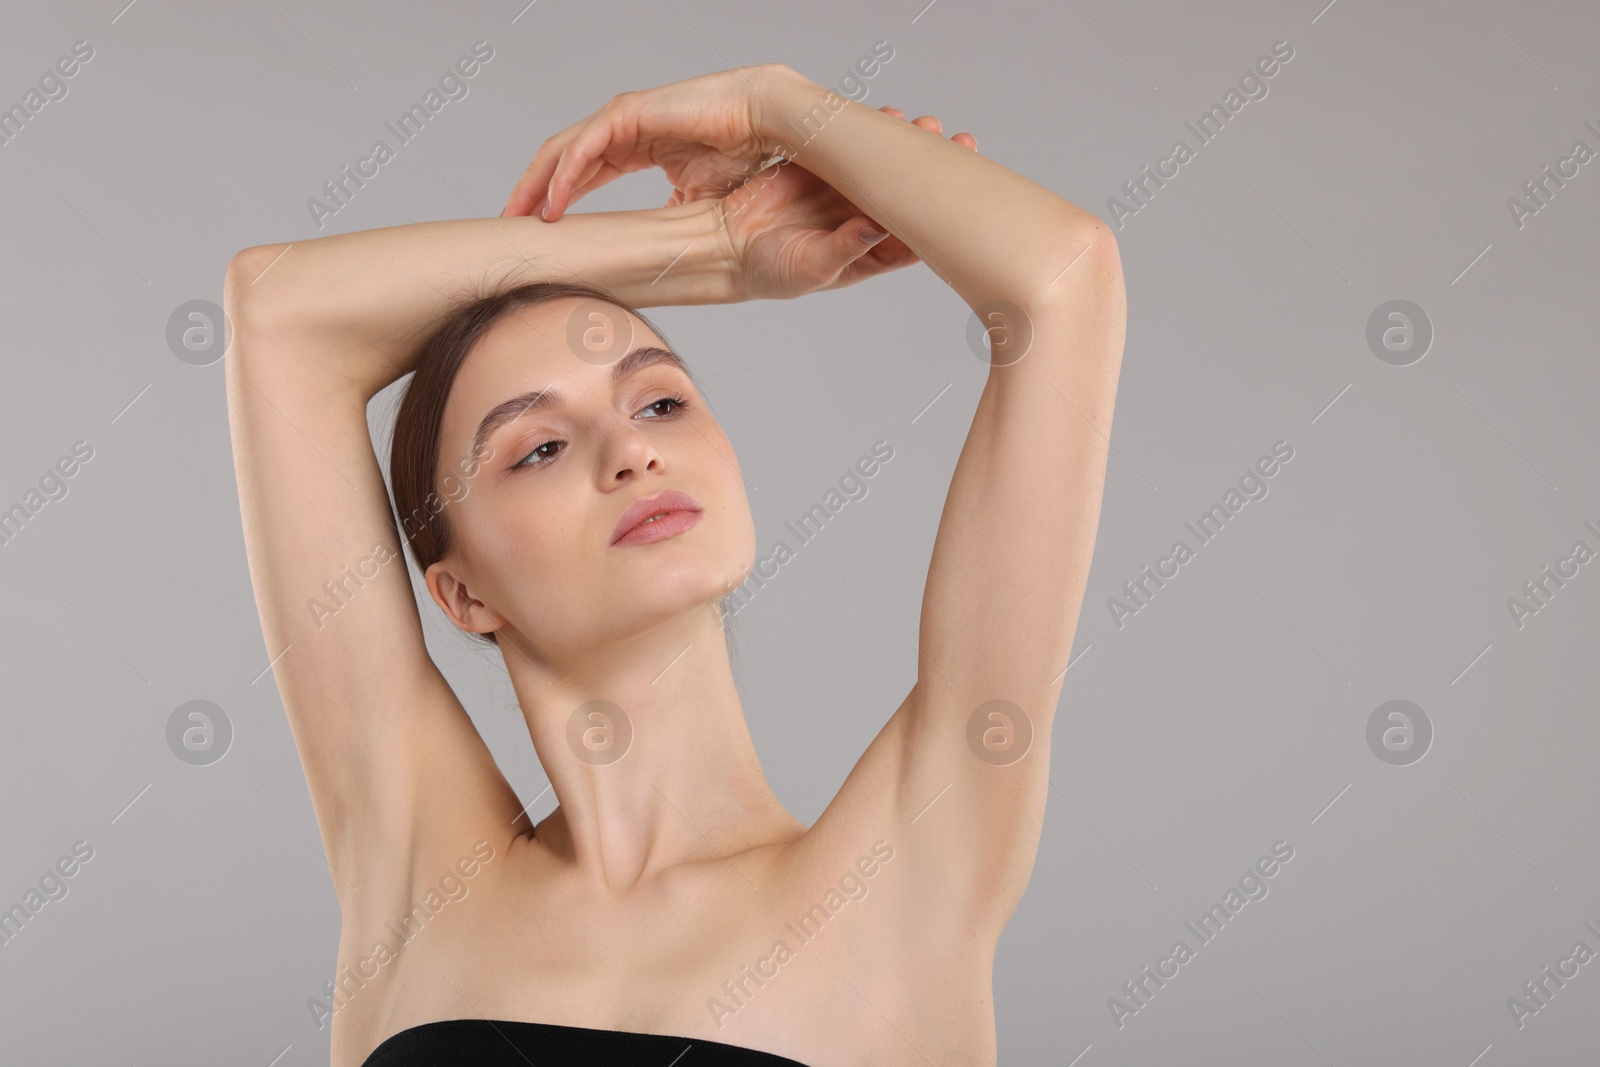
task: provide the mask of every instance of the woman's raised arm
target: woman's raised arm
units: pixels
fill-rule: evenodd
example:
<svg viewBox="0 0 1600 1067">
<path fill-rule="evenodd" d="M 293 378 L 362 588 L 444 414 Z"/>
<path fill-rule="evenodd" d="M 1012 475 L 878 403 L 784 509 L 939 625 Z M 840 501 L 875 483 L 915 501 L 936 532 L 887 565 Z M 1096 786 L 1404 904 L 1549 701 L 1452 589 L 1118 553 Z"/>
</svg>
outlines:
<svg viewBox="0 0 1600 1067">
<path fill-rule="evenodd" d="M 709 200 L 669 208 L 581 214 L 556 227 L 535 219 L 509 218 L 425 222 L 247 249 L 235 256 L 227 273 L 226 298 L 235 340 L 233 350 L 252 362 L 273 364 L 278 374 L 289 364 L 324 383 L 350 389 L 364 400 L 413 369 L 418 341 L 449 307 L 469 297 L 533 281 L 577 280 L 600 286 L 634 307 L 720 303 L 735 300 L 727 240 L 717 204 Z M 270 355 L 252 355 L 264 335 L 274 340 Z"/>
<path fill-rule="evenodd" d="M 929 944 L 972 948 L 979 966 L 1021 898 L 1036 853 L 1049 786 L 1050 734 L 1095 543 L 1125 329 L 1125 302 L 1118 249 L 1107 225 L 1056 194 L 986 157 L 795 77 L 779 78 L 764 105 L 764 127 L 777 149 L 835 187 L 911 248 L 970 305 L 989 334 L 987 378 L 940 519 L 922 604 L 916 683 L 814 828 L 817 834 L 859 836 L 864 823 L 904 837 L 907 885 L 940 889 L 907 894 L 907 925 Z"/>
<path fill-rule="evenodd" d="M 365 414 L 371 396 L 412 369 L 419 344 L 439 317 L 463 298 L 529 281 L 577 277 L 638 306 L 723 300 L 728 273 L 715 203 L 703 202 L 671 208 L 575 216 L 557 227 L 526 219 L 433 222 L 245 250 L 230 265 L 225 299 L 233 333 L 225 365 L 231 431 L 247 555 L 266 646 L 308 782 L 340 901 L 357 891 L 405 894 L 408 870 L 431 872 L 486 835 L 500 845 L 528 827 L 513 824 L 521 807 L 467 715 L 427 653 L 414 594 Z M 471 470 L 457 480 L 471 490 Z"/>
</svg>

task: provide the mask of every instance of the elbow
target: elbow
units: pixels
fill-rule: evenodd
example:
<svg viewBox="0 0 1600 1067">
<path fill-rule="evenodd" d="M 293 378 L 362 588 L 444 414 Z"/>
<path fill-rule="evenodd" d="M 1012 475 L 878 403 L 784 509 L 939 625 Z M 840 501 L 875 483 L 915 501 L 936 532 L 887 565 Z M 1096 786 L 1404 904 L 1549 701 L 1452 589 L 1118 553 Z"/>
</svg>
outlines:
<svg viewBox="0 0 1600 1067">
<path fill-rule="evenodd" d="M 1025 289 L 1032 308 L 1043 315 L 1068 304 L 1081 313 L 1091 306 L 1106 308 L 1121 307 L 1124 302 L 1123 279 L 1118 242 L 1110 226 L 1094 215 L 1075 209 L 1066 220 L 1051 227 L 1039 253 L 1034 256 L 1028 270 L 1033 283 Z"/>
<path fill-rule="evenodd" d="M 263 280 L 290 246 L 282 245 L 261 245 L 242 249 L 229 260 L 224 283 L 224 311 L 235 334 L 242 330 L 256 332 L 270 317 L 271 295 L 281 290 L 281 286 L 269 286 Z"/>
<path fill-rule="evenodd" d="M 1072 257 L 1080 257 L 1066 274 L 1078 273 L 1079 279 L 1089 284 L 1112 285 L 1119 289 L 1123 286 L 1119 246 L 1111 226 L 1101 219 L 1087 212 L 1081 212 L 1066 228 L 1063 246 Z"/>
</svg>

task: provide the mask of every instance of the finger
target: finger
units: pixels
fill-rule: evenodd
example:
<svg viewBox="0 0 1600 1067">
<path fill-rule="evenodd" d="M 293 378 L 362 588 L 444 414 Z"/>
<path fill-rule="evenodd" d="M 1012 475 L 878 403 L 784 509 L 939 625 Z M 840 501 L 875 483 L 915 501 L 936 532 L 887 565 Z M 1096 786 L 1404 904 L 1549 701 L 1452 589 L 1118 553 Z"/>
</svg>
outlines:
<svg viewBox="0 0 1600 1067">
<path fill-rule="evenodd" d="M 563 206 L 563 212 L 588 193 L 620 176 L 624 171 L 607 160 L 602 159 L 594 161 L 576 182 Z M 540 208 L 542 212 L 546 205 L 541 204 Z"/>
<path fill-rule="evenodd" d="M 542 204 L 551 174 L 561 153 L 570 139 L 559 135 L 547 140 L 535 155 L 514 188 L 502 212 L 506 216 L 520 216 L 535 213 Z"/>
<path fill-rule="evenodd" d="M 562 151 L 552 168 L 551 175 L 545 185 L 539 214 L 548 221 L 555 221 L 555 214 L 552 209 L 554 205 L 554 194 L 558 177 L 562 177 L 562 168 L 572 151 L 572 144 L 568 144 Z"/>
<path fill-rule="evenodd" d="M 570 126 L 559 133 L 545 140 L 517 182 L 503 210 L 502 215 L 511 216 L 532 214 L 539 207 L 555 164 L 562 150 L 577 134 L 588 121 L 584 120 Z"/>
<path fill-rule="evenodd" d="M 604 162 L 600 156 L 613 141 L 613 109 L 609 104 L 590 124 L 580 131 L 558 159 L 549 181 L 547 198 L 542 214 L 547 221 L 557 221 L 578 194 L 595 185 L 591 180 Z"/>
<path fill-rule="evenodd" d="M 815 246 L 815 258 L 808 265 L 818 278 L 833 278 L 889 237 L 869 216 L 859 215 L 846 221 Z"/>
<path fill-rule="evenodd" d="M 942 124 L 938 118 L 934 116 L 922 116 L 914 120 L 914 124 L 935 133 L 942 133 Z"/>
<path fill-rule="evenodd" d="M 549 162 L 545 156 L 545 150 L 542 146 L 517 181 L 501 212 L 501 217 L 525 216 L 536 210 L 543 196 L 548 179 Z"/>
<path fill-rule="evenodd" d="M 976 139 L 969 133 L 963 132 L 952 136 L 951 140 L 971 149 L 976 150 L 977 146 Z"/>
<path fill-rule="evenodd" d="M 883 105 L 879 110 L 898 118 L 904 119 L 905 115 L 903 111 L 896 107 L 888 105 Z"/>
<path fill-rule="evenodd" d="M 837 281 L 830 288 L 841 288 L 895 270 L 904 268 L 920 261 L 918 256 L 892 235 L 871 248 L 867 253 L 855 259 L 841 272 Z"/>
<path fill-rule="evenodd" d="M 855 266 L 865 268 L 870 266 L 879 271 L 898 269 L 921 261 L 917 253 L 898 238 L 892 235 L 871 249 L 868 255 L 857 261 Z"/>
<path fill-rule="evenodd" d="M 526 215 L 529 211 L 531 191 L 534 187 L 532 183 L 531 174 L 537 161 L 537 154 L 514 185 L 499 215 L 503 217 Z"/>
<path fill-rule="evenodd" d="M 589 116 L 574 123 L 544 143 L 525 172 L 507 206 L 506 214 L 531 214 L 542 211 L 547 205 L 549 188 L 554 175 L 564 160 L 570 159 L 574 145 L 583 137 L 594 137 L 597 127 L 605 131 L 601 138 L 604 143 L 609 141 L 610 115 L 614 110 L 609 104 Z M 563 210 L 577 197 L 569 196 L 562 206 Z M 591 168 L 582 178 L 586 181 L 594 174 Z"/>
</svg>

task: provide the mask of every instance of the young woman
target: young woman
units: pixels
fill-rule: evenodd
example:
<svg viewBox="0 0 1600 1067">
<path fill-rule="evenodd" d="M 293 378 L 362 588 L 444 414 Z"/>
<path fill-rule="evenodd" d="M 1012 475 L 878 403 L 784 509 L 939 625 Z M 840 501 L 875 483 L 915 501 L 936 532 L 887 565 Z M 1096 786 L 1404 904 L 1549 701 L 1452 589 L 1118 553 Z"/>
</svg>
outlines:
<svg viewBox="0 0 1600 1067">
<path fill-rule="evenodd" d="M 425 223 L 241 251 L 229 267 L 228 399 L 247 550 L 269 654 L 307 777 L 343 919 L 329 1010 L 335 1067 L 465 1064 L 995 1064 L 992 956 L 1029 877 L 1045 810 L 1051 726 L 1092 554 L 1124 335 L 1124 302 L 1117 247 L 1105 224 L 977 152 L 969 134 L 945 139 L 938 121 L 848 102 L 784 66 L 761 64 L 622 95 L 542 145 L 499 218 Z M 938 525 L 916 647 L 917 680 L 812 827 L 785 811 L 765 781 L 734 686 L 719 605 L 751 570 L 756 538 L 735 454 L 677 353 L 633 308 L 793 297 L 853 283 L 921 259 L 972 307 L 988 332 L 988 376 Z M 535 826 L 429 655 L 399 541 L 408 541 L 432 599 L 454 625 L 497 645 L 558 807 Z M 659 164 L 676 189 L 662 209 L 566 215 L 574 200 L 623 172 Z M 367 401 L 412 371 L 391 452 L 394 512 L 367 429 Z"/>
</svg>

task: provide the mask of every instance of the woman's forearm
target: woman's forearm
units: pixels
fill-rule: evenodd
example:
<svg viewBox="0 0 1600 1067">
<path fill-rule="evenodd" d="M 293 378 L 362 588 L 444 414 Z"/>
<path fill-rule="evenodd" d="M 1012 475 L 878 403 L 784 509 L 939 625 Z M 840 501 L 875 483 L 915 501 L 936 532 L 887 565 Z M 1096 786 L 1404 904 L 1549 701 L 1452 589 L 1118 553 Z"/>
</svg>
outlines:
<svg viewBox="0 0 1600 1067">
<path fill-rule="evenodd" d="M 536 217 L 427 222 L 332 236 L 283 245 L 256 246 L 237 254 L 229 268 L 225 297 L 234 334 L 272 332 L 282 343 L 273 345 L 274 358 L 314 359 L 333 381 L 358 387 L 368 398 L 414 368 L 417 345 L 444 313 L 464 300 L 534 281 L 576 280 L 608 290 L 624 303 L 637 307 L 728 302 L 734 299 L 727 236 L 718 224 L 717 204 L 707 200 L 678 206 L 644 210 L 574 214 L 551 225 Z"/>
<path fill-rule="evenodd" d="M 774 77 L 763 97 L 760 121 L 768 146 L 824 180 L 909 246 L 971 305 L 1004 298 L 1024 305 L 1046 291 L 1075 253 L 1067 244 L 1111 231 L 1092 214 L 1000 164 L 932 132 L 839 95 L 793 72 Z"/>
</svg>

